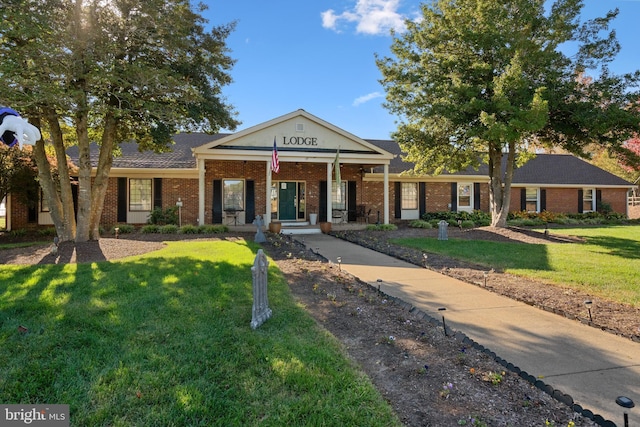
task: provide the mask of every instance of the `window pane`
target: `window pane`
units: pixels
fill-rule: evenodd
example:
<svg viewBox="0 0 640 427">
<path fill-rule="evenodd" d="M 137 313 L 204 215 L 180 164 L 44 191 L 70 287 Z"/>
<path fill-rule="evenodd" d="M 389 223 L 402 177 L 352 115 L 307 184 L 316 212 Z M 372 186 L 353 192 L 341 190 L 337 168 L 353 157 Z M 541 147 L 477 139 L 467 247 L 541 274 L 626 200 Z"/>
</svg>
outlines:
<svg viewBox="0 0 640 427">
<path fill-rule="evenodd" d="M 223 210 L 244 210 L 244 180 L 223 180 Z"/>
<path fill-rule="evenodd" d="M 465 185 L 459 185 L 458 188 L 458 206 L 461 207 L 471 207 L 471 185 L 467 184 L 463 184 Z"/>
<path fill-rule="evenodd" d="M 401 209 L 418 209 L 418 183 L 401 183 Z"/>
<path fill-rule="evenodd" d="M 526 211 L 529 212 L 537 212 L 538 210 L 537 202 L 538 200 L 538 189 L 536 188 L 526 188 Z"/>
<path fill-rule="evenodd" d="M 334 181 L 332 183 L 332 209 L 342 210 L 346 210 L 346 181 L 341 181 L 340 186 Z"/>
<path fill-rule="evenodd" d="M 129 184 L 129 211 L 151 211 L 152 201 L 152 179 L 130 179 Z"/>
<path fill-rule="evenodd" d="M 593 206 L 594 194 L 593 189 L 584 189 L 583 192 L 583 210 L 584 212 L 588 212 L 593 210 Z"/>
</svg>

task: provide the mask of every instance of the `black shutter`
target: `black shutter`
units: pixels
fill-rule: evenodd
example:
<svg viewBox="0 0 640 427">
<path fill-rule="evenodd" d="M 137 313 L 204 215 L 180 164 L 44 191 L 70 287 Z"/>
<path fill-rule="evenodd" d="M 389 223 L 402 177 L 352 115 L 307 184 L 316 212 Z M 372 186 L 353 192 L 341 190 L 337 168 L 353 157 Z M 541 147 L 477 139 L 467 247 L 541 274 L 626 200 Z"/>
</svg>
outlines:
<svg viewBox="0 0 640 427">
<path fill-rule="evenodd" d="M 522 188 L 520 191 L 520 210 L 522 211 L 526 211 L 526 188 Z"/>
<path fill-rule="evenodd" d="M 28 207 L 28 215 L 27 219 L 28 223 L 33 223 L 37 222 L 38 215 L 37 208 L 36 206 L 32 207 Z"/>
<path fill-rule="evenodd" d="M 117 222 L 126 223 L 127 219 L 127 177 L 117 178 Z"/>
<path fill-rule="evenodd" d="M 397 220 L 401 219 L 401 184 L 400 182 L 396 182 L 394 183 L 395 193 L 394 198 L 395 202 L 394 204 L 395 210 L 394 214 L 395 216 L 396 221 Z"/>
<path fill-rule="evenodd" d="M 153 183 L 153 207 L 156 208 L 162 208 L 162 178 L 154 178 Z"/>
<path fill-rule="evenodd" d="M 327 181 L 320 181 L 319 209 L 319 215 L 318 217 L 320 222 L 327 222 L 327 208 L 326 204 L 327 196 Z"/>
<path fill-rule="evenodd" d="M 579 190 L 578 191 L 578 213 L 583 213 L 583 190 L 581 189 Z"/>
<path fill-rule="evenodd" d="M 213 180 L 213 192 L 212 215 L 212 224 L 222 224 L 222 180 Z"/>
<path fill-rule="evenodd" d="M 246 190 L 245 213 L 245 223 L 248 224 L 253 223 L 255 216 L 255 181 L 251 180 L 246 180 Z"/>
<path fill-rule="evenodd" d="M 356 181 L 348 181 L 347 184 L 348 189 L 347 190 L 348 202 L 347 200 L 348 220 L 350 222 L 355 222 L 357 219 L 357 209 L 356 205 L 357 201 L 356 192 Z"/>
<path fill-rule="evenodd" d="M 480 210 L 480 205 L 481 201 L 480 196 L 481 198 L 480 189 L 480 183 L 474 183 L 474 210 Z"/>
<path fill-rule="evenodd" d="M 424 182 L 420 182 L 419 185 L 419 216 L 421 219 L 426 212 L 426 183 Z"/>
<path fill-rule="evenodd" d="M 602 198 L 602 191 L 600 190 L 596 190 L 596 210 L 599 211 L 601 210 Z"/>
<path fill-rule="evenodd" d="M 457 212 L 457 183 L 453 182 L 451 184 L 451 206 L 450 210 L 453 212 Z"/>
<path fill-rule="evenodd" d="M 546 189 L 541 189 L 540 192 L 540 211 L 542 212 L 546 210 Z"/>
</svg>

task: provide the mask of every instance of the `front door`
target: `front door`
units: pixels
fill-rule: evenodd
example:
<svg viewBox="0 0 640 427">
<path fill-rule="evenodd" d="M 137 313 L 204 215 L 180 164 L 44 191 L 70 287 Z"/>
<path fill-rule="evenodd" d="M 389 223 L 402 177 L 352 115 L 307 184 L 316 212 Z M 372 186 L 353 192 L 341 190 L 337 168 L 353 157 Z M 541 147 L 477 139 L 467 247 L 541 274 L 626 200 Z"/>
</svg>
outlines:
<svg viewBox="0 0 640 427">
<path fill-rule="evenodd" d="M 278 187 L 279 188 L 278 195 L 278 216 L 281 221 L 293 220 L 297 219 L 297 182 L 279 182 Z"/>
</svg>

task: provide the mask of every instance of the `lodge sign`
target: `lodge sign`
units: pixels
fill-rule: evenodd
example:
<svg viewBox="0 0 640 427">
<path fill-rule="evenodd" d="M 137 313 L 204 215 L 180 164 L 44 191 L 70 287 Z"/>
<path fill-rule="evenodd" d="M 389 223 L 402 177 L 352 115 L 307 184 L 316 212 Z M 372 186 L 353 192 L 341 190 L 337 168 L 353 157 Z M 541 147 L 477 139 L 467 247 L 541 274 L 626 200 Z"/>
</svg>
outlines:
<svg viewBox="0 0 640 427">
<path fill-rule="evenodd" d="M 297 145 L 314 146 L 318 145 L 317 137 L 301 137 L 295 136 L 289 137 L 283 136 L 283 145 Z"/>
</svg>

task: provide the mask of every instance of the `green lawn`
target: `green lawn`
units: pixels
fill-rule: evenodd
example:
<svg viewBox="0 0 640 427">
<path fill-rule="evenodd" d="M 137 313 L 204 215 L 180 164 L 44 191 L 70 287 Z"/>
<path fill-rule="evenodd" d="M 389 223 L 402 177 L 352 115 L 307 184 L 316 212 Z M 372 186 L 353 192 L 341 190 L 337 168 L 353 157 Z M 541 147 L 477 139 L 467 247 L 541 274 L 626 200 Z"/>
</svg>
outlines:
<svg viewBox="0 0 640 427">
<path fill-rule="evenodd" d="M 252 299 L 251 268 L 257 247 L 251 243 L 222 241 L 218 242 L 172 242 L 162 251 L 121 261 L 86 264 L 0 267 L 0 403 L 69 403 L 73 426 L 125 426 L 340 425 L 400 425 L 395 415 L 364 374 L 349 361 L 334 338 L 322 330 L 293 300 L 287 285 L 274 264 L 269 271 L 269 297 L 274 316 L 255 331 L 250 329 Z M 17 331 L 20 324 L 30 330 L 25 335 Z"/>
<path fill-rule="evenodd" d="M 444 241 L 420 238 L 396 239 L 395 243 L 420 249 L 426 252 L 439 253 L 459 259 L 467 260 L 510 273 L 539 279 L 564 286 L 582 290 L 590 294 L 611 300 L 630 304 L 636 307 L 640 306 L 640 226 L 610 226 L 612 227 L 552 229 L 551 233 L 575 235 L 586 238 L 586 243 L 528 245 L 513 243 L 451 239 Z"/>
</svg>

